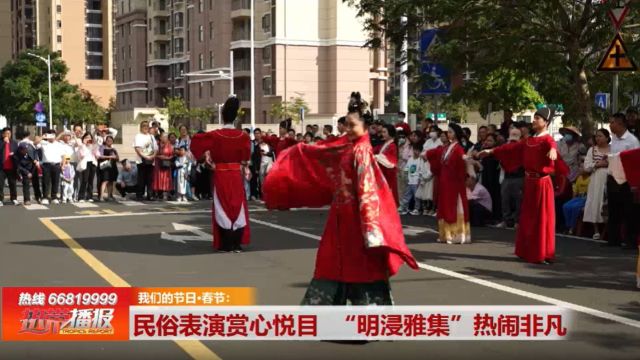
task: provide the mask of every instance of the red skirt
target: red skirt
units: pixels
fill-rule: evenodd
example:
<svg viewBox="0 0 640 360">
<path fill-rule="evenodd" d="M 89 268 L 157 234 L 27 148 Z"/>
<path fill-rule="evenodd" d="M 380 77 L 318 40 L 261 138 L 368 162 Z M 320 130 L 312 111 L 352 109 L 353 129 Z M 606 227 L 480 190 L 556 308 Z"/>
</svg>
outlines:
<svg viewBox="0 0 640 360">
<path fill-rule="evenodd" d="M 538 263 L 555 258 L 555 219 L 554 190 L 552 181 L 550 176 L 539 178 L 534 178 L 526 176 L 525 180 L 523 196 L 519 223 L 515 248 L 515 254 L 526 261 L 532 263 Z"/>
<path fill-rule="evenodd" d="M 154 168 L 153 175 L 152 190 L 158 192 L 168 192 L 173 190 L 172 179 L 172 168 L 163 168 L 157 163 Z"/>
<path fill-rule="evenodd" d="M 398 175 L 397 168 L 393 168 L 391 169 L 380 166 L 380 168 L 392 192 L 395 201 L 397 206 L 399 206 L 398 182 Z"/>
</svg>

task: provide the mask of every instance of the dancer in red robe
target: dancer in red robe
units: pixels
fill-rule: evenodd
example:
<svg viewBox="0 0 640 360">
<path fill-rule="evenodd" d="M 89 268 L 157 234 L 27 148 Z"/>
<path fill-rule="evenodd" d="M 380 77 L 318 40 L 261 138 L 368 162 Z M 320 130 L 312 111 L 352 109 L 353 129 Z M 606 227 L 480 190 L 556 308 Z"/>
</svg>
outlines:
<svg viewBox="0 0 640 360">
<path fill-rule="evenodd" d="M 396 130 L 391 124 L 385 124 L 382 129 L 382 138 L 384 142 L 382 146 L 375 153 L 375 157 L 392 192 L 397 206 L 399 206 L 398 181 L 398 149 L 395 140 Z"/>
<path fill-rule="evenodd" d="M 609 171 L 616 180 L 626 180 L 636 197 L 640 195 L 640 149 L 635 149 L 622 152 L 618 154 L 612 154 L 608 156 Z M 636 285 L 639 290 L 640 288 L 640 242 L 637 243 L 639 252 L 638 256 L 636 272 Z"/>
<path fill-rule="evenodd" d="M 213 170 L 213 190 L 214 196 L 212 213 L 213 241 L 214 249 L 226 252 L 242 252 L 241 244 L 249 244 L 250 236 L 248 210 L 241 167 L 250 160 L 251 152 L 250 138 L 244 131 L 235 129 L 234 124 L 239 107 L 238 98 L 232 97 L 226 101 L 223 110 L 224 129 L 194 135 L 190 149 L 197 160 L 206 157 L 212 164 Z"/>
<path fill-rule="evenodd" d="M 273 136 L 269 137 L 264 140 L 274 151 L 275 157 L 276 159 L 284 150 L 297 144 L 297 140 L 289 135 L 289 131 L 291 130 L 292 122 L 291 117 L 279 123 L 279 137 Z"/>
<path fill-rule="evenodd" d="M 402 227 L 393 196 L 374 157 L 367 131 L 369 116 L 363 113 L 363 103 L 358 93 L 353 93 L 349 106 L 348 125 L 348 135 L 333 141 L 319 145 L 300 144 L 285 151 L 274 165 L 263 186 L 264 200 L 269 209 L 286 209 L 296 207 L 318 207 L 332 204 L 317 255 L 315 273 L 303 301 L 303 305 L 345 305 L 349 302 L 354 305 L 392 305 L 392 300 L 388 279 L 397 273 L 403 263 L 417 270 L 417 264 L 405 243 Z"/>
<path fill-rule="evenodd" d="M 479 156 L 484 157 L 492 154 L 498 159 L 506 172 L 512 172 L 523 166 L 525 170 L 525 180 L 520 217 L 514 254 L 530 263 L 537 263 L 550 264 L 555 258 L 555 216 L 554 187 L 550 175 L 567 176 L 568 168 L 558 156 L 555 142 L 547 130 L 549 124 L 554 116 L 554 111 L 548 108 L 542 108 L 535 113 L 532 123 L 536 135 L 519 142 L 511 143 L 489 150 L 482 151 Z"/>
<path fill-rule="evenodd" d="M 466 188 L 466 181 L 468 174 L 468 169 L 463 148 L 458 141 L 463 138 L 464 133 L 461 127 L 453 122 L 449 126 L 448 136 L 450 144 L 427 151 L 426 156 L 432 172 L 438 176 L 437 216 L 439 231 L 439 242 L 451 244 L 460 244 L 471 243 L 468 203 Z"/>
</svg>

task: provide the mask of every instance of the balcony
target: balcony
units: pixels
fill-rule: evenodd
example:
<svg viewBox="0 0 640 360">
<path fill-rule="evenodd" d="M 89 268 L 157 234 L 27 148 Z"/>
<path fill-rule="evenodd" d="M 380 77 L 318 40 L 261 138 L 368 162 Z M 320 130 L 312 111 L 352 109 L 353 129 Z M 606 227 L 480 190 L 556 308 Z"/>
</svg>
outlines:
<svg viewBox="0 0 640 360">
<path fill-rule="evenodd" d="M 184 7 L 186 0 L 173 0 L 172 3 L 173 7 L 176 8 L 180 7 Z"/>
<path fill-rule="evenodd" d="M 234 75 L 233 73 L 234 78 L 249 77 L 251 76 L 250 67 L 250 59 L 245 58 L 242 58 L 238 59 L 234 59 Z"/>
<path fill-rule="evenodd" d="M 232 4 L 231 13 L 231 19 L 247 18 L 251 18 L 251 0 L 233 0 Z"/>
<path fill-rule="evenodd" d="M 167 60 L 169 59 L 169 55 L 168 52 L 164 51 L 155 51 L 154 54 L 154 59 L 157 60 Z"/>
</svg>

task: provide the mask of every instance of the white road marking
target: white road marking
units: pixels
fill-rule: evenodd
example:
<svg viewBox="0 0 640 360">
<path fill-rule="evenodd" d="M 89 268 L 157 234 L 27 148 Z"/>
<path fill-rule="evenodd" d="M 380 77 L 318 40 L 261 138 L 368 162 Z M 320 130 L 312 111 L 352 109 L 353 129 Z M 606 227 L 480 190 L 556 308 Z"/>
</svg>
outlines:
<svg viewBox="0 0 640 360">
<path fill-rule="evenodd" d="M 30 204 L 32 205 L 24 206 L 25 209 L 30 210 L 47 210 L 49 209 L 47 206 L 39 204 Z"/>
<path fill-rule="evenodd" d="M 195 203 L 193 202 L 188 202 L 170 201 L 166 201 L 165 203 L 173 205 L 192 205 Z"/>
<path fill-rule="evenodd" d="M 173 235 L 166 232 L 161 232 L 161 239 L 176 242 L 185 244 L 187 240 L 188 241 L 212 241 L 212 235 L 207 233 L 203 231 L 198 227 L 189 225 L 176 223 L 172 223 L 173 227 L 176 231 L 190 232 L 196 235 L 189 236 L 181 235 Z"/>
<path fill-rule="evenodd" d="M 72 203 L 75 207 L 83 209 L 88 208 L 97 208 L 100 207 L 96 204 L 88 202 L 82 202 L 84 203 L 77 202 L 73 202 L 75 203 Z"/>
<path fill-rule="evenodd" d="M 421 269 L 430 271 L 480 285 L 504 292 L 541 302 L 566 308 L 578 312 L 586 314 L 603 319 L 619 323 L 640 329 L 640 321 L 624 317 L 587 307 L 546 296 L 518 289 L 468 275 L 429 265 L 422 263 L 417 263 Z M 264 221 L 251 219 L 252 222 L 301 236 L 316 240 L 321 240 L 320 236 L 315 235 L 279 225 L 274 224 Z"/>
<path fill-rule="evenodd" d="M 428 227 L 418 227 L 405 225 L 404 227 L 403 225 L 403 231 L 404 235 L 409 236 L 416 236 L 426 232 L 437 234 L 439 234 L 440 233 L 436 230 Z"/>
<path fill-rule="evenodd" d="M 144 206 L 145 204 L 141 202 L 137 201 L 134 201 L 125 200 L 121 201 L 118 201 L 119 204 L 132 207 L 135 206 Z"/>
</svg>

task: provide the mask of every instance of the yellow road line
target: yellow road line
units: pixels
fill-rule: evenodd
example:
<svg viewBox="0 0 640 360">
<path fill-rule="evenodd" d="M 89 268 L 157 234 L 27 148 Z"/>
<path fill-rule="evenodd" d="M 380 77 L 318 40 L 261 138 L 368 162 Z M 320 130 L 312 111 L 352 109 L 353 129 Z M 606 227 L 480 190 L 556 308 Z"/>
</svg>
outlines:
<svg viewBox="0 0 640 360">
<path fill-rule="evenodd" d="M 83 261 L 112 286 L 117 287 L 132 287 L 131 285 L 114 272 L 82 246 L 68 234 L 51 220 L 47 218 L 40 218 L 40 220 L 47 229 L 48 229 L 64 243 Z M 218 355 L 199 341 L 173 340 L 177 345 L 190 356 L 194 359 L 201 360 L 222 360 Z"/>
</svg>

